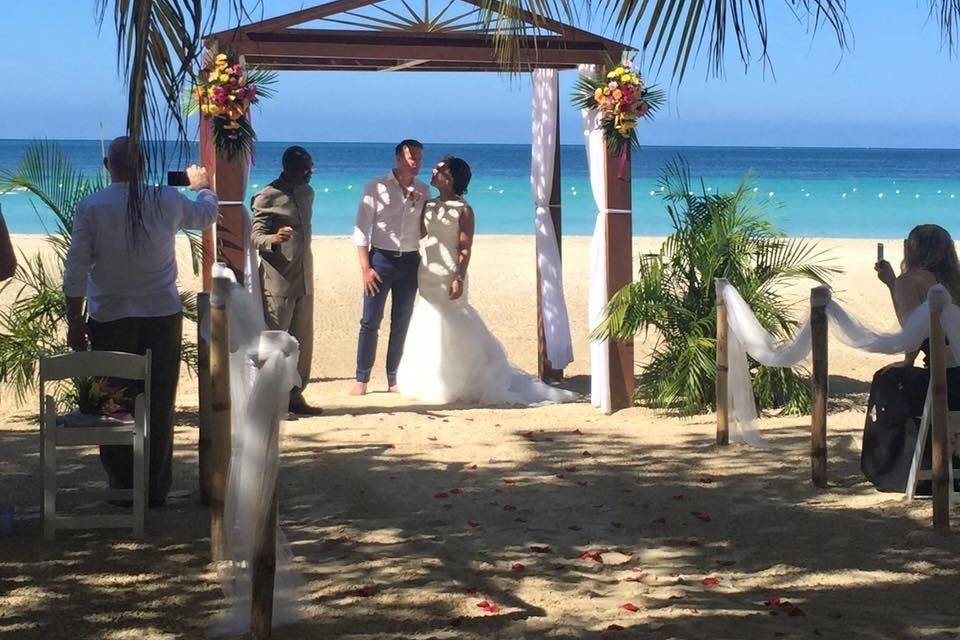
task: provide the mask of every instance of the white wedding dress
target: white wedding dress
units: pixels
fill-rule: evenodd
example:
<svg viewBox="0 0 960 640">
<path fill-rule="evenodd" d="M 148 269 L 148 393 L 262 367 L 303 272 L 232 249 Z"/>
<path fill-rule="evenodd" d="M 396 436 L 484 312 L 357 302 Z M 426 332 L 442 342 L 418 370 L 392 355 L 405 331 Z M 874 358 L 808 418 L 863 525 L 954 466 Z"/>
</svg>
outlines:
<svg viewBox="0 0 960 640">
<path fill-rule="evenodd" d="M 426 203 L 424 211 L 425 236 L 421 250 L 421 262 L 418 273 L 419 296 L 411 318 L 397 378 L 400 393 L 407 397 L 430 403 L 449 403 L 456 402 L 486 405 L 530 405 L 571 401 L 576 398 L 576 393 L 554 388 L 511 366 L 502 345 L 490 332 L 477 312 L 468 302 L 469 280 L 463 281 L 463 293 L 458 300 L 449 300 L 449 290 L 457 269 L 459 249 L 459 219 L 465 205 L 462 201 L 442 201 L 434 198 Z"/>
</svg>

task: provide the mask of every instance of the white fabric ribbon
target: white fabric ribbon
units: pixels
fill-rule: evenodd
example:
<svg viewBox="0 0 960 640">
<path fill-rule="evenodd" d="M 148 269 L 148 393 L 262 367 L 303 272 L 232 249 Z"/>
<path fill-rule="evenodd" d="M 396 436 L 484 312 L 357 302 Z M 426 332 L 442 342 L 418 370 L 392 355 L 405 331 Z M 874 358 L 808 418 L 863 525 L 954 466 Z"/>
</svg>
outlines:
<svg viewBox="0 0 960 640">
<path fill-rule="evenodd" d="M 811 352 L 811 330 L 809 317 L 800 324 L 792 339 L 780 342 L 762 327 L 750 308 L 733 285 L 723 280 L 717 280 L 717 295 L 725 302 L 728 327 L 728 403 L 731 442 L 763 447 L 768 444 L 756 427 L 757 414 L 747 354 L 763 365 L 773 367 L 791 367 L 805 360 Z M 862 351 L 886 354 L 915 352 L 929 336 L 930 318 L 929 305 L 926 301 L 913 311 L 899 331 L 883 333 L 869 329 L 850 315 L 834 300 L 829 300 L 825 306 L 828 321 L 836 336 L 843 344 Z M 960 308 L 949 302 L 942 307 L 941 322 L 955 360 L 960 362 Z M 949 295 L 940 284 L 930 288 L 929 296 L 943 295 L 949 301 Z"/>
<path fill-rule="evenodd" d="M 591 241 L 588 304 L 588 326 L 591 334 L 603 321 L 603 311 L 608 301 L 607 282 L 607 240 L 606 215 L 628 212 L 607 208 L 606 180 L 605 173 L 606 148 L 602 130 L 599 125 L 599 115 L 597 111 L 583 109 L 581 113 L 582 125 L 592 192 L 598 213 Z M 609 371 L 609 346 L 606 340 L 590 341 L 591 401 L 593 405 L 605 413 L 611 413 L 611 393 Z M 578 70 L 581 76 L 591 76 L 597 73 L 597 65 L 579 65 Z"/>
<path fill-rule="evenodd" d="M 546 355 L 554 369 L 563 369 L 573 361 L 573 354 L 568 312 L 563 289 L 562 266 L 558 240 L 550 212 L 550 202 L 555 169 L 554 162 L 558 142 L 556 138 L 558 106 L 558 71 L 554 69 L 535 69 L 533 73 L 531 183 L 536 210 L 535 217 L 537 262 L 539 271 L 540 307 L 544 333 Z"/>
<path fill-rule="evenodd" d="M 253 560 L 257 514 L 271 503 L 279 469 L 279 444 L 274 425 L 286 408 L 290 389 L 301 384 L 297 369 L 300 345 L 286 332 L 267 332 L 262 309 L 249 288 L 238 285 L 232 271 L 220 264 L 215 264 L 213 274 L 215 278 L 227 278 L 231 284 L 226 302 L 230 343 L 231 454 L 224 509 L 227 562 L 219 568 L 219 577 L 230 608 L 214 623 L 212 635 L 240 634 L 247 631 L 250 623 Z M 296 621 L 302 614 L 298 602 L 304 586 L 303 580 L 292 568 L 293 561 L 289 546 L 278 524 L 276 535 L 276 568 L 273 610 L 274 626 Z"/>
</svg>

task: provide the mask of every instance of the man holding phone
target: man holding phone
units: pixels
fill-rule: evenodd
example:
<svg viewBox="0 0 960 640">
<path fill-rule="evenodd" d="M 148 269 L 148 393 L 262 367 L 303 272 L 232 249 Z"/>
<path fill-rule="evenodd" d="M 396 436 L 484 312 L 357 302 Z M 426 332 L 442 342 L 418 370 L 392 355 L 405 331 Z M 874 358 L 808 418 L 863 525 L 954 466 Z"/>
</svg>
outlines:
<svg viewBox="0 0 960 640">
<path fill-rule="evenodd" d="M 149 449 L 149 505 L 154 508 L 164 503 L 172 482 L 173 418 L 181 355 L 182 305 L 178 290 L 175 239 L 180 229 L 202 229 L 214 224 L 218 215 L 218 199 L 208 186 L 207 171 L 196 165 L 186 170 L 190 188 L 198 193 L 195 202 L 172 187 L 146 188 L 140 220 L 135 219 L 128 208 L 129 185 L 139 172 L 131 163 L 130 139 L 121 136 L 111 143 L 104 164 L 111 177 L 111 185 L 81 200 L 75 209 L 70 248 L 66 257 L 63 289 L 67 301 L 67 344 L 76 351 L 86 350 L 88 337 L 92 349 L 142 354 L 152 350 Z M 133 447 L 124 445 L 104 445 L 99 452 L 112 489 L 130 489 L 133 485 Z"/>
<path fill-rule="evenodd" d="M 288 408 L 289 412 L 296 415 L 320 415 L 323 409 L 310 406 L 304 398 L 303 391 L 310 378 L 313 342 L 313 263 L 311 250 L 313 191 L 309 184 L 313 169 L 313 161 L 308 152 L 300 146 L 292 146 L 282 154 L 282 174 L 253 197 L 251 207 L 253 214 L 251 240 L 260 257 L 260 273 L 265 306 L 266 322 L 270 330 L 285 330 L 298 340 L 300 347 L 298 370 L 302 384 L 291 391 Z"/>
</svg>

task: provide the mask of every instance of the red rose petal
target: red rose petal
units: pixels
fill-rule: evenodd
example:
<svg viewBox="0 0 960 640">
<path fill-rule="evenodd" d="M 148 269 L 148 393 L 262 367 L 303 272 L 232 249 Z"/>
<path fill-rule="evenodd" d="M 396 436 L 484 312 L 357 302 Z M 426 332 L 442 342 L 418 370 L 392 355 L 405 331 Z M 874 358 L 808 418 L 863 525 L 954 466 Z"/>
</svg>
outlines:
<svg viewBox="0 0 960 640">
<path fill-rule="evenodd" d="M 667 523 L 665 517 L 661 516 L 661 517 L 656 518 L 653 522 L 657 524 L 663 524 Z"/>
<path fill-rule="evenodd" d="M 517 480 L 511 479 L 504 479 L 501 481 L 505 484 L 516 484 Z"/>
<path fill-rule="evenodd" d="M 453 488 L 449 490 L 450 495 L 451 494 L 458 495 L 463 493 L 463 490 L 460 488 Z"/>
<path fill-rule="evenodd" d="M 775 597 L 764 602 L 764 606 L 778 606 L 782 603 L 779 597 Z"/>
<path fill-rule="evenodd" d="M 707 577 L 702 580 L 702 584 L 706 586 L 716 586 L 720 584 L 720 582 L 718 578 L 711 576 L 712 577 Z"/>
<path fill-rule="evenodd" d="M 355 595 L 361 597 L 371 597 L 376 595 L 378 591 L 378 587 L 375 585 L 369 585 L 362 587 L 355 590 Z"/>
<path fill-rule="evenodd" d="M 480 523 L 474 520 L 468 520 L 467 523 L 471 528 L 476 528 L 480 526 Z"/>
<path fill-rule="evenodd" d="M 615 631 L 624 630 L 624 627 L 620 625 L 616 624 L 611 624 L 605 629 L 608 631 Z"/>
<path fill-rule="evenodd" d="M 621 606 L 623 609 L 632 612 L 637 612 L 641 609 L 636 605 L 629 602 Z"/>
<path fill-rule="evenodd" d="M 591 457 L 592 455 L 588 450 L 584 450 L 581 455 L 584 457 Z"/>
<path fill-rule="evenodd" d="M 445 499 L 449 497 L 449 495 L 445 492 L 441 492 L 434 493 L 434 498 L 441 499 Z"/>
<path fill-rule="evenodd" d="M 551 550 L 549 546 L 543 545 L 531 545 L 529 549 L 535 553 L 545 554 L 546 553 L 550 553 Z"/>
<path fill-rule="evenodd" d="M 521 563 L 514 563 L 511 568 L 514 571 L 521 571 L 525 569 L 525 566 Z"/>
<path fill-rule="evenodd" d="M 531 431 L 530 431 L 525 433 L 521 434 L 522 437 L 528 440 L 533 440 L 534 436 L 533 432 Z"/>
<path fill-rule="evenodd" d="M 504 511 L 515 511 L 516 507 L 512 505 L 508 504 L 502 507 Z"/>
</svg>

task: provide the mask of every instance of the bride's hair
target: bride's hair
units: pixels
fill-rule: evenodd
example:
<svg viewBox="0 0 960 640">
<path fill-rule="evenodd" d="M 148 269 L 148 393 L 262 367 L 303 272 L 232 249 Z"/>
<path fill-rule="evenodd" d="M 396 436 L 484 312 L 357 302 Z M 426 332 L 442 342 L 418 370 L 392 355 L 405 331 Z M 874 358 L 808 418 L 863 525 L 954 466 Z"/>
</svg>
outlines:
<svg viewBox="0 0 960 640">
<path fill-rule="evenodd" d="M 467 162 L 460 158 L 452 156 L 446 156 L 443 160 L 450 172 L 453 182 L 453 188 L 457 195 L 463 195 L 467 193 L 467 189 L 472 177 L 472 173 L 470 167 Z"/>
<path fill-rule="evenodd" d="M 951 236 L 944 228 L 933 224 L 924 224 L 913 228 L 907 238 L 904 248 L 904 265 L 907 270 L 923 269 L 934 275 L 938 283 L 943 285 L 950 293 L 955 303 L 960 303 L 960 262 Z"/>
</svg>

